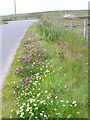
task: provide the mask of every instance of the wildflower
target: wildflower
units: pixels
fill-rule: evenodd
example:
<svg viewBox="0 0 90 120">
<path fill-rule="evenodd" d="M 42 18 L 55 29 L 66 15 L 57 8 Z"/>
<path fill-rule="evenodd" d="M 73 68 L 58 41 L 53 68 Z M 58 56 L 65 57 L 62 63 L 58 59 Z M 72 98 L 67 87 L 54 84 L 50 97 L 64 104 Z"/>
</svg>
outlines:
<svg viewBox="0 0 90 120">
<path fill-rule="evenodd" d="M 11 118 L 12 118 L 11 114 L 10 117 Z"/>
<path fill-rule="evenodd" d="M 51 63 L 53 61 L 51 58 Z"/>
<path fill-rule="evenodd" d="M 29 110 L 29 106 L 26 110 L 27 113 Z"/>
<path fill-rule="evenodd" d="M 43 116 L 46 117 L 46 115 Z"/>
<path fill-rule="evenodd" d="M 66 74 L 63 75 L 66 76 Z"/>
<path fill-rule="evenodd" d="M 64 100 L 61 100 L 61 102 L 64 102 Z"/>
<path fill-rule="evenodd" d="M 25 88 L 26 90 L 26 85 Z"/>
<path fill-rule="evenodd" d="M 24 112 L 22 112 L 20 116 L 22 118 L 24 114 Z"/>
<path fill-rule="evenodd" d="M 49 96 L 47 96 L 47 99 L 49 99 Z"/>
<path fill-rule="evenodd" d="M 39 100 L 36 101 L 39 102 Z"/>
<path fill-rule="evenodd" d="M 69 101 L 66 101 L 66 103 L 69 103 Z"/>
<path fill-rule="evenodd" d="M 54 111 L 58 110 L 56 109 L 55 107 Z"/>
<path fill-rule="evenodd" d="M 17 89 L 18 88 L 15 88 L 15 92 Z"/>
<path fill-rule="evenodd" d="M 37 117 L 36 115 L 35 119 L 39 118 Z"/>
<path fill-rule="evenodd" d="M 24 107 L 26 104 L 27 103 L 23 103 Z"/>
<path fill-rule="evenodd" d="M 38 110 L 38 107 L 36 107 L 35 110 Z"/>
<path fill-rule="evenodd" d="M 23 109 L 23 106 L 21 106 L 20 109 Z"/>
<path fill-rule="evenodd" d="M 38 75 L 34 74 L 35 77 Z"/>
<path fill-rule="evenodd" d="M 59 112 L 55 114 L 57 115 L 62 115 L 59 113 Z"/>
<path fill-rule="evenodd" d="M 26 78 L 26 83 L 28 80 L 28 78 Z"/>
<path fill-rule="evenodd" d="M 21 68 L 22 72 L 24 70 L 22 66 Z"/>
<path fill-rule="evenodd" d="M 13 110 L 10 111 L 13 112 Z"/>
<path fill-rule="evenodd" d="M 74 100 L 72 104 L 76 104 L 76 100 L 75 102 Z"/>
<path fill-rule="evenodd" d="M 40 116 L 43 116 L 42 112 L 41 114 L 40 112 Z"/>
<path fill-rule="evenodd" d="M 57 97 L 56 95 L 55 99 L 59 98 Z"/>
<path fill-rule="evenodd" d="M 48 91 L 45 91 L 46 94 Z"/>
<path fill-rule="evenodd" d="M 32 110 L 32 107 L 28 108 L 31 110 Z"/>
<path fill-rule="evenodd" d="M 72 107 L 72 104 L 70 104 L 70 107 Z"/>
<path fill-rule="evenodd" d="M 39 57 L 41 56 L 39 52 L 38 58 Z"/>
<path fill-rule="evenodd" d="M 34 113 L 31 113 L 31 116 L 34 116 Z"/>
<path fill-rule="evenodd" d="M 37 104 L 34 104 L 35 107 Z"/>
<path fill-rule="evenodd" d="M 40 88 L 37 89 L 40 90 Z"/>
<path fill-rule="evenodd" d="M 25 78 L 23 78 L 23 82 L 25 82 Z"/>
<path fill-rule="evenodd" d="M 52 65 L 51 64 L 50 69 L 52 69 Z"/>
<path fill-rule="evenodd" d="M 63 104 L 63 107 L 65 107 L 65 104 Z"/>
<path fill-rule="evenodd" d="M 37 97 L 41 96 L 40 95 L 40 94 L 41 93 L 37 94 Z"/>
<path fill-rule="evenodd" d="M 20 112 L 21 111 L 17 110 L 17 114 L 20 114 Z"/>
<path fill-rule="evenodd" d="M 27 107 L 29 107 L 29 103 L 27 103 Z"/>
<path fill-rule="evenodd" d="M 71 114 L 66 117 L 68 118 L 72 118 L 72 115 Z"/>
<path fill-rule="evenodd" d="M 33 101 L 33 99 L 30 99 L 30 103 L 34 102 Z"/>
<path fill-rule="evenodd" d="M 44 100 L 40 101 L 41 105 L 44 101 L 42 101 Z"/>
<path fill-rule="evenodd" d="M 35 90 L 33 87 L 33 92 Z"/>
<path fill-rule="evenodd" d="M 79 110 L 77 113 L 78 114 L 80 114 Z"/>
<path fill-rule="evenodd" d="M 74 106 L 77 106 L 77 104 L 74 104 Z"/>
</svg>

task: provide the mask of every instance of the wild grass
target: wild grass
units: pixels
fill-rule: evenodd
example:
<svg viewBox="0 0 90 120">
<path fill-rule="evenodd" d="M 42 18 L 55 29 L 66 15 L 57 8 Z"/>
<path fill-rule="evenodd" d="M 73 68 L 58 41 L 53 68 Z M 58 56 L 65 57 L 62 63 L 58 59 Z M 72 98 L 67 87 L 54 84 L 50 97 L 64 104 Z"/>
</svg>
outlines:
<svg viewBox="0 0 90 120">
<path fill-rule="evenodd" d="M 41 81 L 39 86 L 38 85 L 34 92 L 34 96 L 37 94 L 38 90 L 37 91 L 38 87 L 40 89 L 39 93 L 43 96 L 40 97 L 48 101 L 47 96 L 51 97 L 49 98 L 50 112 L 49 110 L 45 111 L 47 115 L 48 118 L 87 118 L 88 116 L 88 68 L 87 70 L 88 64 L 88 60 L 87 56 L 88 52 L 87 47 L 87 43 L 83 44 L 83 38 L 77 34 L 73 32 L 73 33 L 67 30 L 64 30 L 59 27 L 52 26 L 52 25 L 43 20 L 42 22 L 36 23 L 31 27 L 28 30 L 24 38 L 23 39 L 19 48 L 12 64 L 11 67 L 12 68 L 9 75 L 6 80 L 5 84 L 2 91 L 3 95 L 2 100 L 2 117 L 5 118 L 9 117 L 8 118 L 12 117 L 15 118 L 20 116 L 17 116 L 16 112 L 19 108 L 20 107 L 16 104 L 18 103 L 22 103 L 26 101 L 27 103 L 27 98 L 23 99 L 23 97 L 21 97 L 18 101 L 19 96 L 15 94 L 14 93 L 14 89 L 13 91 L 12 86 L 13 84 L 18 85 L 22 77 L 14 74 L 15 70 L 15 66 L 16 67 L 22 66 L 18 59 L 19 56 L 22 55 L 24 42 L 27 38 L 28 35 L 36 34 L 36 38 L 32 39 L 31 44 L 36 42 L 38 44 L 42 46 L 43 50 L 49 49 L 50 51 L 48 57 L 44 57 L 46 65 L 47 64 L 51 62 L 52 62 L 52 70 L 49 75 L 47 73 L 45 78 L 44 74 Z M 35 117 L 41 117 L 37 115 L 33 117 L 35 120 Z M 42 113 L 40 112 L 42 111 L 38 110 L 38 114 Z M 31 92 L 33 92 L 32 88 L 30 88 Z M 37 114 L 35 110 L 34 109 L 34 113 Z M 38 38 L 41 38 L 39 42 Z M 45 91 L 48 91 L 46 95 Z M 28 118 L 28 114 L 24 114 L 27 116 Z"/>
</svg>

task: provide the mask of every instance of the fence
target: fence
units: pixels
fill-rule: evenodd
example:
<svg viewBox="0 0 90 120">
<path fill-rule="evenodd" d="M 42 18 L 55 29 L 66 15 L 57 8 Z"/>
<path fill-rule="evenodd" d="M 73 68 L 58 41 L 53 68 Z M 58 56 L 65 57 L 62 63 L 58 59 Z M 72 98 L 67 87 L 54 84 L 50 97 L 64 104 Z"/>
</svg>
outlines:
<svg viewBox="0 0 90 120">
<path fill-rule="evenodd" d="M 64 18 L 60 18 L 57 20 L 54 18 L 52 18 L 48 16 L 46 18 L 47 21 L 52 23 L 53 25 L 58 26 L 60 25 L 63 29 L 70 28 L 71 32 L 72 31 L 76 30 L 77 32 L 78 28 L 83 31 L 81 33 L 83 36 L 85 41 L 87 37 L 88 36 L 87 33 L 87 27 L 88 27 L 87 23 L 87 19 L 86 18 L 84 19 L 78 19 L 80 18 L 72 19 L 66 19 L 66 21 L 69 20 L 69 25 L 65 25 Z M 80 26 L 80 22 L 82 21 L 82 23 Z M 78 24 L 75 24 L 75 22 L 78 22 Z M 59 21 L 59 19 L 60 19 L 60 20 Z"/>
</svg>

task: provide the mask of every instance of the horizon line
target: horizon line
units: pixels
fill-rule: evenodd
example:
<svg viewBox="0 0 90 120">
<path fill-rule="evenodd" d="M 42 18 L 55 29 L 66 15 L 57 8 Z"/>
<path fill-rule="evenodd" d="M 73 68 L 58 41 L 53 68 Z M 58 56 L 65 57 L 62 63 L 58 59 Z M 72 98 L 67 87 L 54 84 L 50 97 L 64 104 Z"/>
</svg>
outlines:
<svg viewBox="0 0 90 120">
<path fill-rule="evenodd" d="M 49 12 L 62 11 L 73 11 L 86 10 L 90 10 L 88 9 L 79 9 L 75 10 L 77 9 L 72 10 L 68 10 L 64 9 L 66 10 L 54 10 L 44 11 L 32 12 L 19 13 L 16 13 L 17 14 L 15 15 L 24 14 L 31 14 L 40 13 Z M 12 14 L 4 15 L 0 15 L 1 16 L 7 16 L 14 15 L 15 13 Z"/>
</svg>

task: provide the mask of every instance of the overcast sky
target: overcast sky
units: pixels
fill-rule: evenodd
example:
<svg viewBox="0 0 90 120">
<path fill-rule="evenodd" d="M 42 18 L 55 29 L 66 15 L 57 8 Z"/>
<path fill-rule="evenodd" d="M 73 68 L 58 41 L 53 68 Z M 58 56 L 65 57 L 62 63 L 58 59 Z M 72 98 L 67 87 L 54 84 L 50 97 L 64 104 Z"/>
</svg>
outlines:
<svg viewBox="0 0 90 120">
<path fill-rule="evenodd" d="M 61 10 L 77 10 L 84 9 L 88 9 L 88 4 L 89 0 L 16 0 L 16 3 L 17 13 L 26 13 L 39 12 L 46 11 Z M 0 0 L 0 15 L 7 15 L 14 14 L 14 0 Z"/>
</svg>

